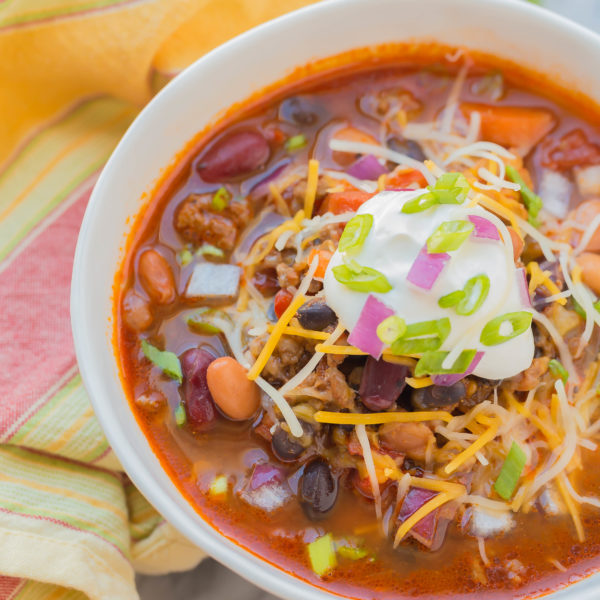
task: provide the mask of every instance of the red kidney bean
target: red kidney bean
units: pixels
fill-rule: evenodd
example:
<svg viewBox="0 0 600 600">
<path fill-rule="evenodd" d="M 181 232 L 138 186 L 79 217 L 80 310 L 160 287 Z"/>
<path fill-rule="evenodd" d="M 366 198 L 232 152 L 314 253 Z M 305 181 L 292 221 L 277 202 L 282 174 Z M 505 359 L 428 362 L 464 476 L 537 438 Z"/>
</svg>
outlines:
<svg viewBox="0 0 600 600">
<path fill-rule="evenodd" d="M 303 474 L 299 483 L 299 496 L 303 510 L 308 517 L 313 520 L 319 520 L 325 517 L 328 512 L 332 509 L 337 499 L 338 491 L 338 484 L 337 480 L 333 475 L 327 462 L 322 459 L 315 459 L 306 466 Z"/>
<path fill-rule="evenodd" d="M 371 410 L 376 411 L 386 410 L 393 406 L 406 385 L 405 379 L 408 374 L 408 367 L 386 362 L 382 360 L 377 361 L 371 357 L 368 357 L 361 380 L 359 392 L 360 398 L 364 406 Z"/>
<path fill-rule="evenodd" d="M 153 323 L 153 315 L 149 303 L 143 298 L 130 289 L 124 296 L 122 305 L 123 309 L 123 317 L 125 322 L 128 327 L 135 331 L 142 331 L 148 328 Z"/>
<path fill-rule="evenodd" d="M 270 149 L 267 141 L 258 131 L 242 130 L 227 135 L 213 145 L 200 160 L 197 167 L 199 173 L 204 180 L 211 183 L 231 180 L 256 170 L 263 166 L 270 157 Z"/>
<path fill-rule="evenodd" d="M 212 428 L 217 418 L 217 412 L 208 386 L 206 373 L 209 365 L 215 360 L 214 356 L 207 351 L 199 348 L 192 348 L 182 354 L 180 360 L 184 379 L 183 392 L 188 425 L 196 432 L 202 432 Z"/>
</svg>

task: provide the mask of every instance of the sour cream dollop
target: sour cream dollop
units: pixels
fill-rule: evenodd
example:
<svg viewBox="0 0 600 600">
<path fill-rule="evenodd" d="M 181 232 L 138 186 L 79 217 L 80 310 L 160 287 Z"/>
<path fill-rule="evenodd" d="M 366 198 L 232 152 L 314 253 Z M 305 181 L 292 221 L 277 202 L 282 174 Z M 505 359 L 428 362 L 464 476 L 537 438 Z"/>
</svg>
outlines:
<svg viewBox="0 0 600 600">
<path fill-rule="evenodd" d="M 375 269 L 385 275 L 392 287 L 389 292 L 372 294 L 405 320 L 407 324 L 448 317 L 452 330 L 439 349 L 450 352 L 457 344 L 464 349 L 475 349 L 484 353 L 473 374 L 488 379 L 503 379 L 517 374 L 530 366 L 534 353 L 534 342 L 531 327 L 516 337 L 494 346 L 484 346 L 480 341 L 480 334 L 486 323 L 502 314 L 529 310 L 523 302 L 512 254 L 512 243 L 509 237 L 503 241 L 478 239 L 471 235 L 457 250 L 448 253 L 451 257 L 430 290 L 420 288 L 407 280 L 407 275 L 417 256 L 438 226 L 447 221 L 467 220 L 470 215 L 483 217 L 501 226 L 496 216 L 478 206 L 470 206 L 468 200 L 461 205 L 445 204 L 437 205 L 418 213 L 408 214 L 401 212 L 402 206 L 407 202 L 423 194 L 426 190 L 410 191 L 385 191 L 376 195 L 362 205 L 356 214 L 369 214 L 373 216 L 373 225 L 359 252 L 351 257 L 360 264 Z M 331 269 L 344 263 L 343 254 L 336 250 L 330 262 L 324 278 L 324 291 L 327 303 L 336 313 L 343 326 L 350 332 L 355 327 L 369 293 L 353 291 L 336 279 Z M 466 316 L 459 315 L 451 308 L 442 308 L 437 304 L 440 297 L 463 288 L 470 278 L 484 274 L 489 277 L 490 286 L 487 298 L 473 314 Z"/>
</svg>

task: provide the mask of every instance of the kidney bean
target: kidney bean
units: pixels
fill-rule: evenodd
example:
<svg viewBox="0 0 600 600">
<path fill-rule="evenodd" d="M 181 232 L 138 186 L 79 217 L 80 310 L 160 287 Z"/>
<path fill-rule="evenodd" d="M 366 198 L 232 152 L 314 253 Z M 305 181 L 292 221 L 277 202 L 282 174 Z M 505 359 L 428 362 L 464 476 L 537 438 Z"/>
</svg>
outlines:
<svg viewBox="0 0 600 600">
<path fill-rule="evenodd" d="M 146 300 L 130 289 L 126 293 L 123 299 L 123 317 L 126 325 L 131 329 L 135 331 L 142 331 L 148 328 L 153 323 L 153 315 L 149 304 Z"/>
<path fill-rule="evenodd" d="M 405 379 L 408 374 L 408 367 L 379 360 L 369 357 L 363 371 L 359 392 L 361 402 L 369 409 L 375 411 L 387 410 L 394 405 L 406 385 Z"/>
<path fill-rule="evenodd" d="M 160 304 L 168 304 L 174 301 L 176 295 L 173 275 L 170 266 L 164 257 L 155 250 L 151 249 L 145 251 L 140 257 L 138 265 L 138 274 L 142 285 L 151 298 L 151 299 Z"/>
<path fill-rule="evenodd" d="M 194 431 L 201 432 L 210 429 L 216 422 L 217 414 L 212 396 L 207 381 L 207 371 L 210 364 L 216 360 L 214 356 L 207 351 L 199 348 L 192 348 L 183 353 L 180 359 L 184 379 L 183 392 L 188 423 Z"/>
<path fill-rule="evenodd" d="M 466 396 L 466 388 L 464 382 L 460 381 L 450 386 L 437 386 L 435 385 L 424 388 L 416 389 L 412 395 L 412 404 L 415 409 L 424 411 L 444 409 L 450 411 L 456 407 L 462 398 Z"/>
<path fill-rule="evenodd" d="M 328 305 L 323 302 L 312 302 L 304 305 L 297 311 L 297 317 L 302 327 L 308 329 L 321 331 L 331 325 L 335 325 L 337 321 L 337 316 L 333 310 Z"/>
<path fill-rule="evenodd" d="M 582 268 L 582 277 L 583 281 L 596 295 L 600 295 L 600 254 L 585 252 L 577 257 L 577 264 Z"/>
<path fill-rule="evenodd" d="M 327 462 L 320 458 L 314 460 L 307 465 L 301 478 L 299 484 L 299 498 L 303 509 L 306 515 L 312 520 L 319 520 L 325 517 L 328 512 L 332 509 L 337 499 L 338 491 L 338 484 L 337 480 L 333 475 Z"/>
<path fill-rule="evenodd" d="M 256 170 L 263 166 L 268 161 L 270 154 L 270 149 L 265 137 L 256 130 L 244 130 L 231 133 L 222 138 L 208 150 L 197 165 L 197 169 L 202 178 L 207 182 L 216 182 L 232 180 Z"/>
<path fill-rule="evenodd" d="M 247 370 L 233 358 L 227 356 L 216 359 L 209 364 L 206 375 L 209 390 L 215 403 L 225 415 L 234 420 L 246 420 L 251 418 L 257 411 L 260 405 L 260 391 L 257 385 L 247 378 Z"/>
</svg>

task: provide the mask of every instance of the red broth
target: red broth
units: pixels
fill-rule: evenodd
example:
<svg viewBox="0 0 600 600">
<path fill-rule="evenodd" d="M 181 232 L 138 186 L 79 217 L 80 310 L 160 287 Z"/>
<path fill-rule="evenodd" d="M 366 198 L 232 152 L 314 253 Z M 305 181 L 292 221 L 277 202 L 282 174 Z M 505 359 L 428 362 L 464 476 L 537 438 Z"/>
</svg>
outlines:
<svg viewBox="0 0 600 600">
<path fill-rule="evenodd" d="M 569 514 L 550 518 L 537 510 L 516 514 L 516 526 L 506 534 L 485 540 L 486 565 L 475 537 L 465 534 L 458 517 L 452 521 L 441 549 L 431 553 L 412 538 L 396 548 L 381 534 L 374 513 L 373 502 L 358 491 L 350 476 L 340 477 L 336 506 L 320 521 L 308 519 L 295 497 L 281 508 L 268 513 L 246 503 L 239 495 L 254 463 L 274 460 L 270 443 L 254 431 L 261 418 L 236 423 L 219 415 L 211 431 L 198 433 L 176 425 L 174 414 L 181 400 L 179 383 L 159 373 L 140 351 L 141 336 L 180 356 L 190 348 L 204 347 L 216 357 L 230 353 L 222 336 L 193 332 L 183 319 L 200 305 L 181 298 L 194 264 L 181 265 L 181 250 L 185 243 L 174 224 L 179 205 L 191 194 L 214 193 L 221 182 L 204 182 L 197 169 L 205 149 L 228 132 L 239 128 L 261 132 L 270 143 L 270 156 L 262 171 L 226 184 L 233 197 L 243 196 L 271 168 L 289 156 L 294 164 L 305 165 L 310 157 L 319 159 L 320 169 L 341 169 L 326 142 L 331 132 L 347 124 L 378 139 L 382 117 L 373 113 L 370 104 L 381 90 L 403 90 L 414 103 L 412 119 L 418 122 L 434 121 L 444 107 L 461 61 L 451 62 L 447 48 L 398 46 L 370 56 L 359 52 L 299 70 L 294 76 L 229 111 L 226 117 L 197 136 L 166 175 L 133 227 L 122 271 L 118 274 L 115 287 L 116 339 L 124 386 L 139 424 L 170 477 L 202 517 L 218 531 L 265 560 L 317 586 L 351 598 L 448 597 L 478 596 L 483 592 L 497 598 L 527 597 L 556 589 L 599 568 L 600 526 L 598 509 L 585 505 L 579 507 L 586 541 L 578 542 Z M 594 105 L 536 75 L 489 57 L 474 56 L 459 101 L 549 109 L 557 121 L 548 138 L 558 140 L 573 130 L 581 129 L 590 143 L 600 143 L 599 114 Z M 125 292 L 133 290 L 146 301 L 150 299 L 138 273 L 140 255 L 151 248 L 159 248 L 173 275 L 178 298 L 169 304 L 150 303 L 153 322 L 140 333 L 128 326 L 122 305 Z M 358 536 L 370 554 L 358 561 L 339 557 L 337 569 L 321 577 L 312 572 L 307 554 L 307 543 L 330 531 L 335 537 Z M 574 480 L 581 495 L 592 495 L 598 487 L 596 472 L 599 462 L 597 452 L 581 451 L 582 468 Z M 212 499 L 208 490 L 215 476 L 226 474 L 231 485 L 226 498 Z M 526 156 L 525 164 L 534 177 L 542 167 L 542 143 Z M 303 134 L 307 142 L 291 154 L 279 138 Z M 303 464 L 282 463 L 293 491 Z M 155 406 L 142 406 L 135 399 L 156 392 Z M 390 486 L 383 497 L 396 493 Z"/>
</svg>

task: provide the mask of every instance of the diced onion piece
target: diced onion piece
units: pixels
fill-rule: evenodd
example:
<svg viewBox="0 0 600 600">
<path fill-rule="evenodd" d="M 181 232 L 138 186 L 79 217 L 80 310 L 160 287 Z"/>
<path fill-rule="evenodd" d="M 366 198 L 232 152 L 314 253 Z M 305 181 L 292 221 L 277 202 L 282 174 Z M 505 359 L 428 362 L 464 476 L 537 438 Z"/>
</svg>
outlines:
<svg viewBox="0 0 600 600">
<path fill-rule="evenodd" d="M 434 385 L 443 386 L 451 386 L 472 373 L 483 357 L 484 353 L 477 351 L 471 363 L 465 372 L 460 374 L 449 374 L 433 375 L 432 378 Z"/>
<path fill-rule="evenodd" d="M 332 570 L 337 566 L 337 560 L 332 535 L 329 533 L 306 545 L 312 569 L 320 578 Z"/>
<path fill-rule="evenodd" d="M 497 227 L 492 222 L 485 218 L 478 215 L 469 215 L 468 219 L 474 226 L 474 230 L 471 237 L 478 239 L 487 239 L 499 241 L 500 237 Z"/>
<path fill-rule="evenodd" d="M 384 348 L 384 344 L 379 338 L 377 334 L 377 328 L 379 324 L 387 318 L 394 315 L 394 311 L 388 307 L 374 296 L 370 294 L 367 299 L 360 314 L 359 318 L 348 338 L 348 342 L 363 351 L 366 352 L 378 360 L 380 358 Z"/>
<path fill-rule="evenodd" d="M 532 307 L 525 268 L 520 267 L 516 271 L 517 284 L 519 291 L 520 297 L 524 307 L 526 308 L 530 308 Z"/>
<path fill-rule="evenodd" d="M 509 500 L 513 494 L 525 465 L 528 457 L 518 444 L 514 440 L 500 471 L 499 475 L 494 484 L 495 491 L 505 500 Z"/>
<path fill-rule="evenodd" d="M 348 168 L 347 173 L 360 180 L 377 180 L 381 174 L 388 174 L 388 171 L 373 154 L 368 154 L 363 156 L 356 161 Z"/>
<path fill-rule="evenodd" d="M 239 290 L 240 279 L 242 272 L 241 268 L 235 265 L 225 264 L 215 264 L 207 262 L 195 265 L 186 287 L 185 295 L 188 299 L 217 301 L 221 302 L 232 301 L 238 296 Z"/>
<path fill-rule="evenodd" d="M 554 216 L 563 219 L 567 216 L 573 189 L 573 183 L 563 175 L 555 171 L 548 169 L 542 169 L 539 179 L 538 191 L 540 196 L 543 200 L 543 205 L 544 209 Z"/>
<path fill-rule="evenodd" d="M 424 246 L 421 250 L 411 267 L 407 276 L 407 280 L 417 286 L 426 290 L 430 290 L 441 273 L 446 264 L 450 259 L 450 255 L 446 253 L 439 253 L 431 254 L 427 252 L 427 246 Z"/>
<path fill-rule="evenodd" d="M 381 520 L 382 516 L 381 498 L 379 485 L 376 472 L 371 448 L 364 424 L 358 424 L 356 427 L 356 432 L 358 440 L 361 446 L 366 468 L 370 481 L 376 509 L 376 514 L 378 519 Z"/>
</svg>

